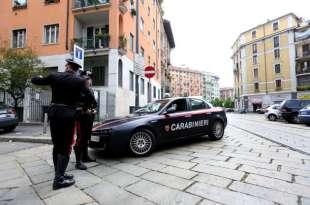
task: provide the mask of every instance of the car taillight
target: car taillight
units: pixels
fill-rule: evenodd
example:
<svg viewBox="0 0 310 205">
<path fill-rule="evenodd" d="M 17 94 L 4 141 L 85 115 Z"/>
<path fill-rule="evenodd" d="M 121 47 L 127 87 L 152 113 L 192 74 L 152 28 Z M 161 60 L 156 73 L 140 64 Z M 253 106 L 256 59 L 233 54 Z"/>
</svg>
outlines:
<svg viewBox="0 0 310 205">
<path fill-rule="evenodd" d="M 15 109 L 11 108 L 9 108 L 8 110 L 7 108 L 7 113 L 10 114 L 14 114 L 15 116 L 16 112 Z"/>
</svg>

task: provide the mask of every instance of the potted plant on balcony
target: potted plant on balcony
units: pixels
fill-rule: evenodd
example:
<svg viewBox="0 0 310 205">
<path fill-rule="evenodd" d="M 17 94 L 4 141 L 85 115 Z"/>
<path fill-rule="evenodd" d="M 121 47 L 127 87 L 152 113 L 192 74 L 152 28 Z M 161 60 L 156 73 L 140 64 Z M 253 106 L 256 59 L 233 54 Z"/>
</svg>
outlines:
<svg viewBox="0 0 310 205">
<path fill-rule="evenodd" d="M 124 34 L 123 34 L 119 36 L 119 52 L 122 56 L 123 55 L 126 53 L 127 40 Z"/>
</svg>

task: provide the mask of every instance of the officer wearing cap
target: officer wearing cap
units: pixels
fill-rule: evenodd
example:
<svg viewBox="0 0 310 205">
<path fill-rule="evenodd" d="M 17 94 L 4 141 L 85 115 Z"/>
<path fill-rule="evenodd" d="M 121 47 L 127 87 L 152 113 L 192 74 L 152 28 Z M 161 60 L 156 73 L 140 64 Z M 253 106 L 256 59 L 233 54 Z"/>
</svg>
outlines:
<svg viewBox="0 0 310 205">
<path fill-rule="evenodd" d="M 90 140 L 93 124 L 95 112 L 95 110 L 97 106 L 97 102 L 95 101 L 91 102 L 87 102 L 85 98 L 83 96 L 81 104 L 82 106 L 82 110 L 81 114 L 78 119 L 76 124 L 77 136 L 76 144 L 75 144 L 74 148 L 76 159 L 76 168 L 81 170 L 85 170 L 87 169 L 86 165 L 83 164 L 83 162 L 94 162 L 95 160 L 90 158 L 88 154 L 88 141 Z M 80 76 L 86 80 L 86 88 L 87 86 L 93 95 L 93 90 L 91 89 L 92 83 L 92 73 L 89 71 L 80 71 Z"/>
<path fill-rule="evenodd" d="M 49 115 L 51 133 L 52 141 L 54 145 L 53 150 L 53 161 L 55 169 L 55 176 L 53 184 L 53 189 L 55 190 L 73 185 L 75 181 L 73 176 L 65 173 L 69 161 L 72 148 L 74 129 L 78 113 L 78 104 L 81 100 L 81 92 L 88 103 L 89 102 L 94 101 L 93 96 L 85 84 L 85 79 L 80 77 L 76 73 L 81 66 L 71 59 L 67 59 L 66 62 L 67 62 L 65 72 L 59 72 L 51 74 L 46 77 L 39 76 L 31 79 L 32 83 L 36 85 L 50 85 L 52 90 L 52 100 L 48 115 Z"/>
</svg>

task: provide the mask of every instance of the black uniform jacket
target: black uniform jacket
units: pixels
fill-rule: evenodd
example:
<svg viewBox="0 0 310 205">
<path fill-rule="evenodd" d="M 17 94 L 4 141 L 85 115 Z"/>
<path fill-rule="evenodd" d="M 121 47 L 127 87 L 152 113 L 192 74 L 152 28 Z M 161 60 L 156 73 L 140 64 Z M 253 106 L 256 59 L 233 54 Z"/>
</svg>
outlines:
<svg viewBox="0 0 310 205">
<path fill-rule="evenodd" d="M 52 103 L 56 108 L 58 105 L 58 110 L 61 109 L 64 111 L 63 115 L 68 115 L 75 114 L 74 111 L 78 107 L 78 103 L 82 101 L 81 100 L 82 94 L 85 103 L 93 104 L 95 101 L 94 96 L 89 89 L 85 86 L 85 79 L 84 79 L 73 74 L 68 72 L 59 72 L 50 74 L 46 77 L 35 77 L 31 79 L 32 83 L 36 85 L 50 85 L 52 90 Z M 51 112 L 48 114 L 53 115 Z"/>
</svg>

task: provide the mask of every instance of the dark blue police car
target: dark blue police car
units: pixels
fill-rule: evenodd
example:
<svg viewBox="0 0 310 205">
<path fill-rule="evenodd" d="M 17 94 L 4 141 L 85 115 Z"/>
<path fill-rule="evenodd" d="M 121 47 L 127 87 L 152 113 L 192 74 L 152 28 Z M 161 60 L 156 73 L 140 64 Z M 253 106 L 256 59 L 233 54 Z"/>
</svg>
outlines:
<svg viewBox="0 0 310 205">
<path fill-rule="evenodd" d="M 225 128 L 227 124 L 227 120 L 225 112 L 222 108 L 215 108 L 210 104 L 204 100 L 188 97 L 184 98 L 174 98 L 159 100 L 155 101 L 136 111 L 133 115 L 125 117 L 105 121 L 94 126 L 92 133 L 91 139 L 89 144 L 91 148 L 100 149 L 107 149 L 113 152 L 118 153 L 122 151 L 127 151 L 136 156 L 145 156 L 150 154 L 155 149 L 157 145 L 179 139 L 183 138 L 207 135 L 213 140 L 219 140 L 223 137 Z"/>
</svg>

